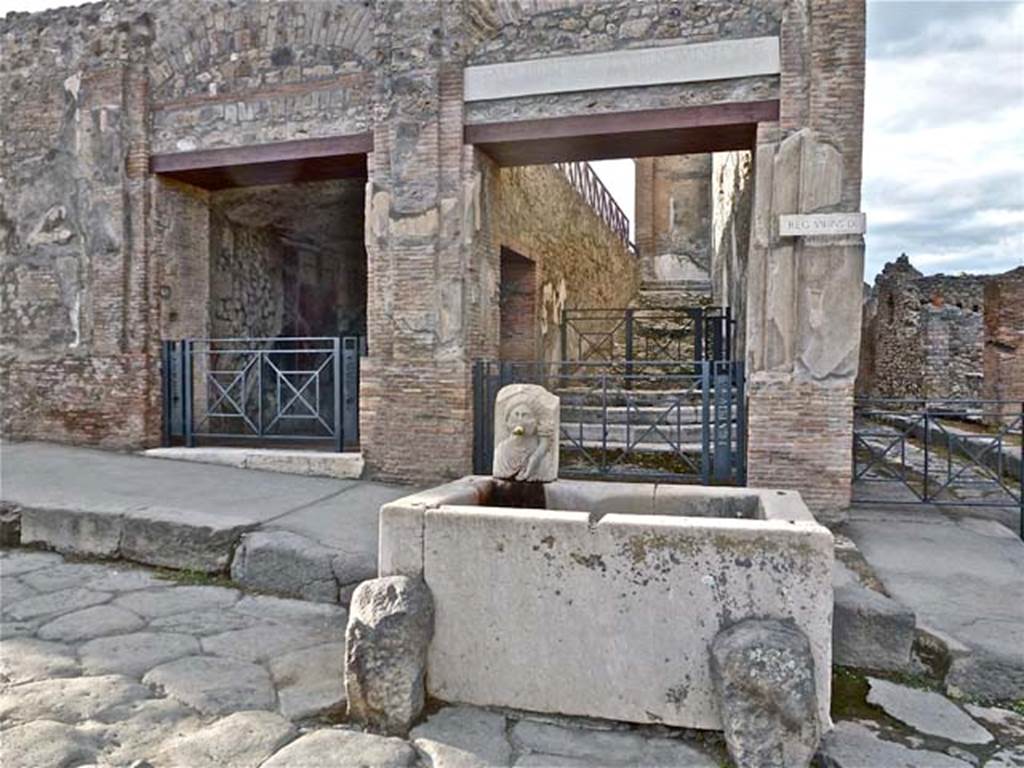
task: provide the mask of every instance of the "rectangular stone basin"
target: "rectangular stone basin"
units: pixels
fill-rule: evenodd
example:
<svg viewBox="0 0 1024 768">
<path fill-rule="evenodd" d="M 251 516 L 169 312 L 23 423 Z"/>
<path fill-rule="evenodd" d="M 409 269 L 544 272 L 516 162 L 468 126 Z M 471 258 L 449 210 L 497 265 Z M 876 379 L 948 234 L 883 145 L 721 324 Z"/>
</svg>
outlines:
<svg viewBox="0 0 1024 768">
<path fill-rule="evenodd" d="M 558 480 L 532 489 L 525 497 L 493 478 L 472 476 L 384 505 L 380 511 L 380 574 L 422 576 L 435 600 L 435 630 L 428 657 L 427 686 L 429 694 L 443 701 L 707 729 L 722 728 L 709 670 L 709 646 L 719 630 L 748 617 L 790 619 L 809 639 L 814 658 L 819 711 L 822 727 L 829 727 L 833 537 L 816 522 L 796 491 Z"/>
</svg>

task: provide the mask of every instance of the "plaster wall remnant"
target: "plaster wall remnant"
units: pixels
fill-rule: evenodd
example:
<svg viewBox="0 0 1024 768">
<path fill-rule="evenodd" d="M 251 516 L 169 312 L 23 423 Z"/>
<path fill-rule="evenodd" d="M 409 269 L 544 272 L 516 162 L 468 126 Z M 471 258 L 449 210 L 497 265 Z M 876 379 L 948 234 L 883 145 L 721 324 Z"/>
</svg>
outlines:
<svg viewBox="0 0 1024 768">
<path fill-rule="evenodd" d="M 366 324 L 369 351 L 360 375 L 360 438 L 369 473 L 384 478 L 418 480 L 466 474 L 472 459 L 472 362 L 499 351 L 500 246 L 538 261 L 539 298 L 550 294 L 552 310 L 595 300 L 619 304 L 635 280 L 617 255 L 600 271 L 594 261 L 541 257 L 500 237 L 503 215 L 494 203 L 495 163 L 478 146 L 465 144 L 466 125 L 560 117 L 618 116 L 644 110 L 777 104 L 779 119 L 754 126 L 752 229 L 746 264 L 728 277 L 746 283 L 746 343 L 750 365 L 750 483 L 798 486 L 816 508 L 844 504 L 852 409 L 840 393 L 852 389 L 859 322 L 861 238 L 807 238 L 795 245 L 780 242 L 770 231 L 777 214 L 859 211 L 865 5 L 859 0 L 717 0 L 680 6 L 654 0 L 534 3 L 482 0 L 430 3 L 221 0 L 109 0 L 34 14 L 9 14 L 0 21 L 0 241 L 5 255 L 0 267 L 3 434 L 127 448 L 157 444 L 160 436 L 160 339 L 209 334 L 211 248 L 211 193 L 150 172 L 151 156 L 370 134 L 365 180 Z M 682 46 L 723 42 L 734 48 L 763 37 L 778 39 L 778 73 L 682 82 L 533 93 L 466 103 L 465 67 L 625 51 L 642 58 Z M 820 418 L 836 429 L 803 442 Z M 807 395 L 807 409 L 790 409 L 791 398 Z"/>
</svg>

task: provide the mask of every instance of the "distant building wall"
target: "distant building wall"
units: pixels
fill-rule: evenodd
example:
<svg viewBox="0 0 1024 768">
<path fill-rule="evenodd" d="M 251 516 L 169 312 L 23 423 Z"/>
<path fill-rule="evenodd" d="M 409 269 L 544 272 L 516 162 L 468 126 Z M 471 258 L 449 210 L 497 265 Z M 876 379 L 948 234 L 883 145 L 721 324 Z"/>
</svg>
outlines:
<svg viewBox="0 0 1024 768">
<path fill-rule="evenodd" d="M 712 154 L 700 154 L 645 158 L 636 161 L 635 205 L 636 241 L 644 281 L 681 283 L 695 296 L 705 296 L 710 293 L 712 240 Z"/>
<path fill-rule="evenodd" d="M 922 276 L 905 255 L 886 265 L 865 301 L 860 366 L 857 388 L 858 394 L 876 397 L 976 399 L 982 396 L 982 364 L 985 335 L 983 324 L 984 296 L 987 277 L 971 275 L 950 276 L 944 275 Z"/>
</svg>

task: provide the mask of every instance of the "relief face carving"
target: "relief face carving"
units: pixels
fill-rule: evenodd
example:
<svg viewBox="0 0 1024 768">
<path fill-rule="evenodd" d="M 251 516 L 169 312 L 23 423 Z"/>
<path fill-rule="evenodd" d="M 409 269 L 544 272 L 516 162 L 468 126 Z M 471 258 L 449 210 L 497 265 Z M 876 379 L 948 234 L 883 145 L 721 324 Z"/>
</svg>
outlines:
<svg viewBox="0 0 1024 768">
<path fill-rule="evenodd" d="M 502 388 L 497 395 L 495 407 L 495 445 L 492 474 L 495 478 L 528 482 L 552 482 L 558 477 L 559 398 L 540 386 L 527 384 L 513 384 Z"/>
</svg>

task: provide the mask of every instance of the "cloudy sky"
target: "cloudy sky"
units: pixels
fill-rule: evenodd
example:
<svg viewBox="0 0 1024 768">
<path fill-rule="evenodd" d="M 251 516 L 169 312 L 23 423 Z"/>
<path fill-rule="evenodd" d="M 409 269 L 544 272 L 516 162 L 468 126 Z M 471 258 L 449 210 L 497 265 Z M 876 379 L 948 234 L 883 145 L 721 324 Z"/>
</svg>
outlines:
<svg viewBox="0 0 1024 768">
<path fill-rule="evenodd" d="M 863 203 L 868 219 L 866 279 L 870 280 L 885 262 L 905 251 L 923 272 L 1002 271 L 1024 264 L 1024 2 L 870 0 L 869 5 Z M 633 213 L 632 162 L 627 160 L 595 164 L 628 215 Z M 51 0 L 0 0 L 0 13 L 10 10 L 33 10 L 65 4 Z"/>
</svg>

